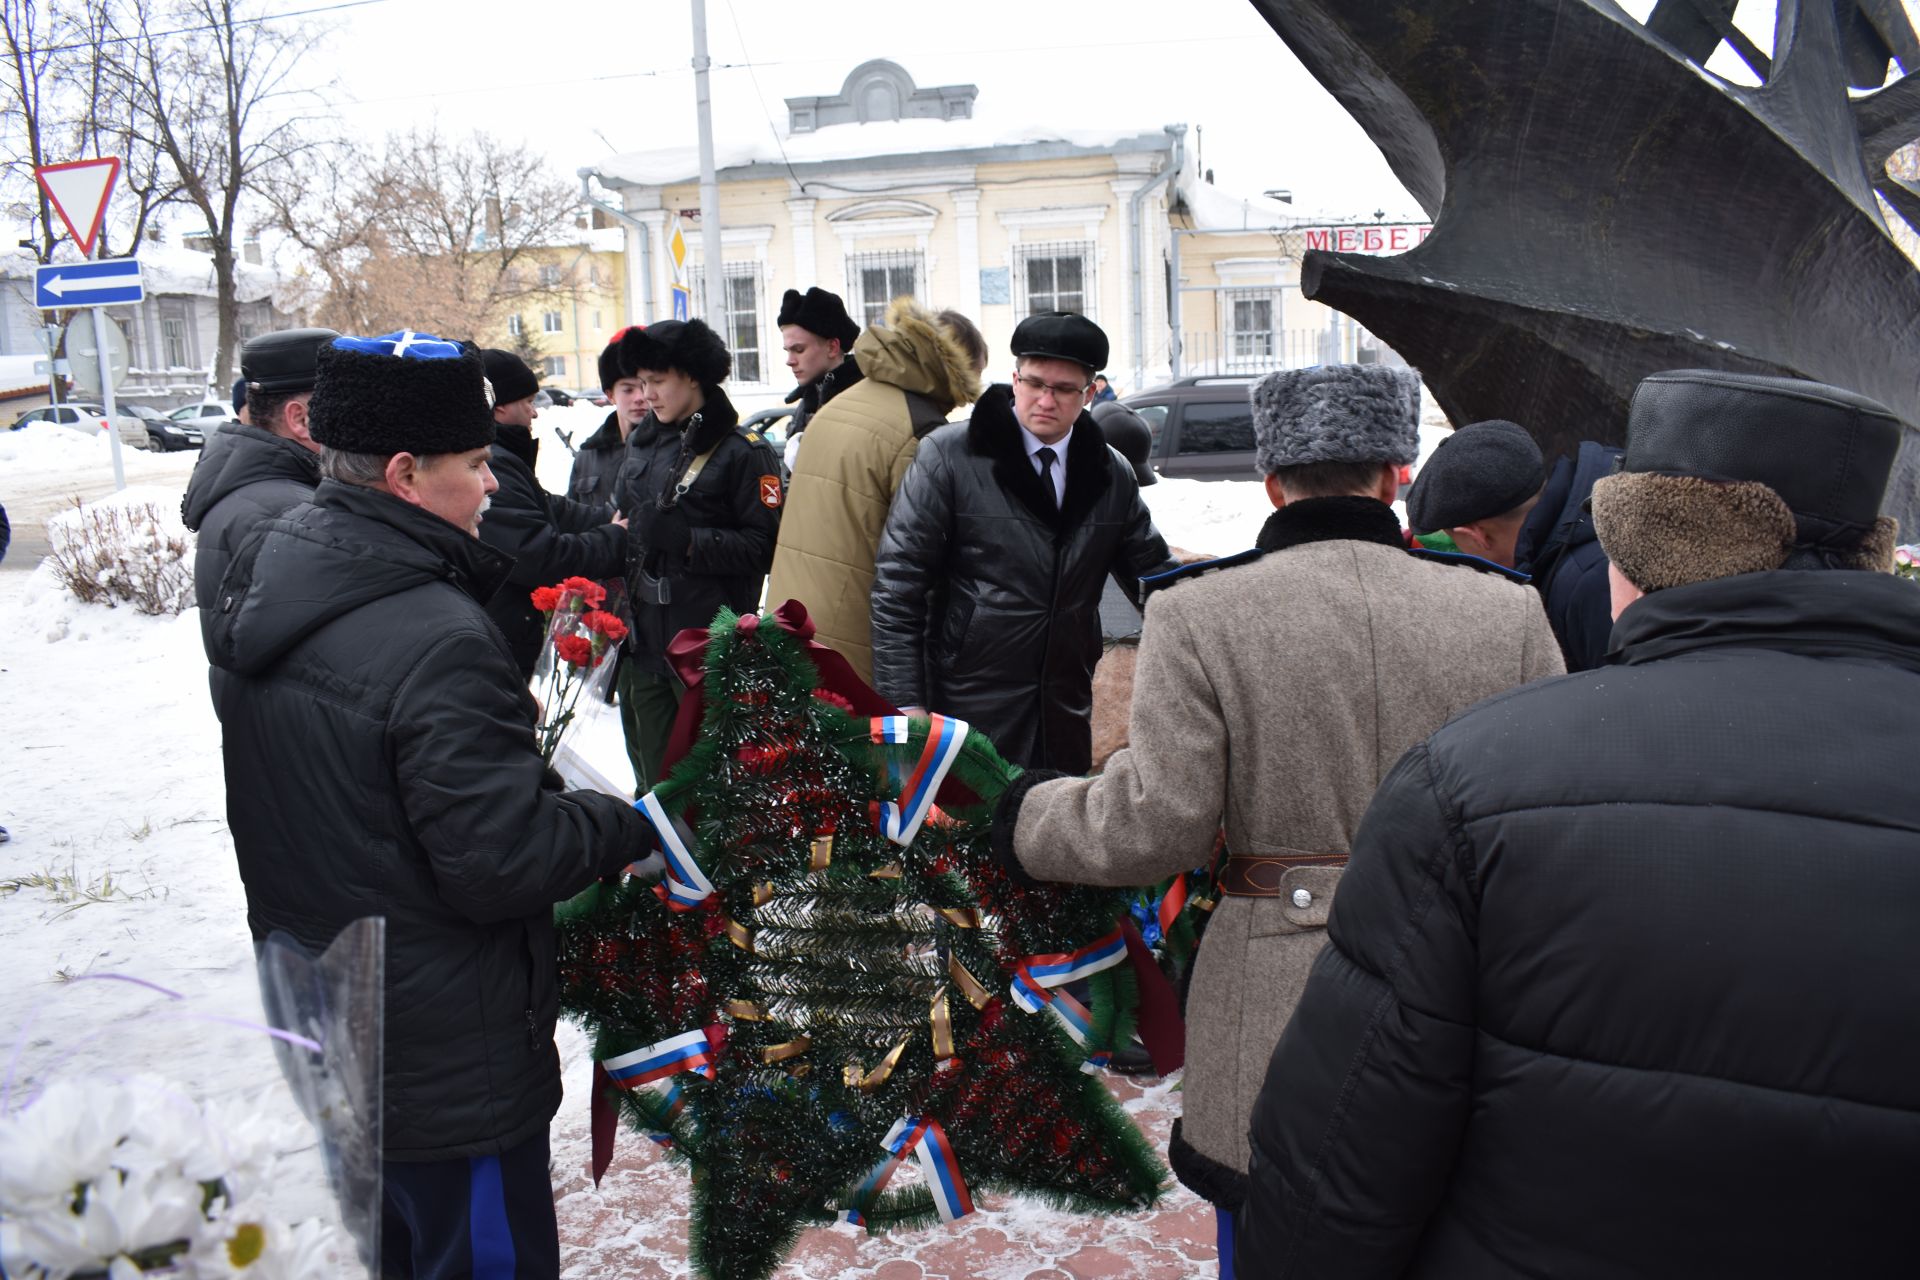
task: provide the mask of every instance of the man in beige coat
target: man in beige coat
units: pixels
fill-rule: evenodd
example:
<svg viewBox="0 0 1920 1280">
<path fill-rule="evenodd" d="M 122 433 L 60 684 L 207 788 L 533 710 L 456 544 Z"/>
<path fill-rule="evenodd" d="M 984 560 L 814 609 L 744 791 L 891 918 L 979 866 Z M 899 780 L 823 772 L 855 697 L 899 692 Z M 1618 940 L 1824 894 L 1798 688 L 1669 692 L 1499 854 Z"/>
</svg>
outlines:
<svg viewBox="0 0 1920 1280">
<path fill-rule="evenodd" d="M 1327 366 L 1271 373 L 1252 391 L 1260 464 L 1274 511 L 1252 552 L 1180 569 L 1154 581 L 1139 652 L 1128 746 L 1094 779 L 1062 779 L 1027 773 L 1009 789 L 995 818 L 996 851 L 1014 872 L 1040 880 L 1112 885 L 1147 884 L 1195 866 L 1224 825 L 1228 857 L 1220 874 L 1222 897 L 1197 956 L 1189 993 L 1184 1113 L 1168 1153 L 1177 1176 L 1219 1210 L 1223 1259 L 1231 1259 L 1231 1216 L 1245 1198 L 1249 1116 L 1273 1050 L 1325 938 L 1326 920 L 1356 828 L 1376 787 L 1401 754 L 1467 706 L 1517 684 L 1563 671 L 1559 650 L 1535 593 L 1510 571 L 1462 556 L 1409 550 L 1392 508 L 1399 467 L 1416 457 L 1419 382 L 1413 371 L 1378 366 Z"/>
<path fill-rule="evenodd" d="M 842 654 L 865 681 L 873 681 L 870 606 L 876 552 L 892 500 L 924 434 L 944 423 L 954 408 L 979 396 L 979 367 L 967 349 L 968 339 L 906 298 L 894 301 L 882 326 L 868 327 L 855 342 L 854 355 L 865 377 L 821 407 L 808 424 L 805 448 L 797 453 L 768 587 L 767 601 L 776 606 L 792 598 L 804 604 L 815 624 L 817 639 Z"/>
</svg>

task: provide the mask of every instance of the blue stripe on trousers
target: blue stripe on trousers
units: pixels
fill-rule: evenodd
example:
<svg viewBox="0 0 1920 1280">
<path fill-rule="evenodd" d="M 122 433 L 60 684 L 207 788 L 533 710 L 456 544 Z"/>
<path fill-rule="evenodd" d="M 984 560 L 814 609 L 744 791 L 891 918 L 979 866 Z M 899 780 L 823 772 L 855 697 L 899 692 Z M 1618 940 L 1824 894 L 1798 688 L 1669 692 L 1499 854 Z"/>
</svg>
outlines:
<svg viewBox="0 0 1920 1280">
<path fill-rule="evenodd" d="M 470 1185 L 469 1228 L 474 1280 L 515 1280 L 516 1254 L 508 1220 L 500 1157 L 492 1155 L 470 1159 Z"/>
<path fill-rule="evenodd" d="M 1216 1207 L 1217 1238 L 1220 1280 L 1234 1280 L 1235 1224 L 1234 1215 Z"/>
</svg>

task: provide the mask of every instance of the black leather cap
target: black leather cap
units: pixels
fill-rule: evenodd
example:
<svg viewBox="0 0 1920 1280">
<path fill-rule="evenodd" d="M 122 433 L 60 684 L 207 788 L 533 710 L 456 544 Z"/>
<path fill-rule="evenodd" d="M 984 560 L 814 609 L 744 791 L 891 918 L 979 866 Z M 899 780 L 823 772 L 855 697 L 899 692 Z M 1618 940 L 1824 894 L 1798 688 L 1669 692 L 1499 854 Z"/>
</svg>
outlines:
<svg viewBox="0 0 1920 1280">
<path fill-rule="evenodd" d="M 1505 420 L 1490 420 L 1461 427 L 1442 439 L 1439 446 L 1419 471 L 1405 497 L 1409 522 L 1414 532 L 1425 534 L 1507 514 L 1539 492 L 1547 477 L 1542 453 L 1533 438 L 1523 427 Z"/>
<path fill-rule="evenodd" d="M 1622 472 L 1697 476 L 1723 482 L 1758 481 L 1775 491 L 1795 514 L 1802 543 L 1852 543 L 1872 527 L 1878 516 L 1902 435 L 1902 424 L 1880 403 L 1834 386 L 1791 378 L 1706 370 L 1675 370 L 1649 376 L 1638 385 L 1631 404 Z"/>
<path fill-rule="evenodd" d="M 320 348 L 340 336 L 336 331 L 323 328 L 304 328 L 263 334 L 248 341 L 241 351 L 241 372 L 251 391 L 280 394 L 294 393 L 311 390 L 316 384 Z"/>
<path fill-rule="evenodd" d="M 1028 316 L 1015 328 L 1010 349 L 1016 358 L 1027 357 L 1061 359 L 1076 362 L 1087 368 L 1090 375 L 1103 369 L 1109 358 L 1108 336 L 1094 323 L 1081 314 L 1055 311 Z"/>
</svg>

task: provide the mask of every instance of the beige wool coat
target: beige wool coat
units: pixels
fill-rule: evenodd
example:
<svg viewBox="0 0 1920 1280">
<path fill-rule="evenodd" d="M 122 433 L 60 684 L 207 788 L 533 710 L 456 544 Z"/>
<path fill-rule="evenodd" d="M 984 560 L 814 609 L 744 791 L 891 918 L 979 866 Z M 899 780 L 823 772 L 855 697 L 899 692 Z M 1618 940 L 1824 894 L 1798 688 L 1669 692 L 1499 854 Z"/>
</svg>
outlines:
<svg viewBox="0 0 1920 1280">
<path fill-rule="evenodd" d="M 1271 519 L 1260 544 L 1295 542 L 1249 563 L 1200 572 L 1150 596 L 1137 662 L 1128 747 L 1114 754 L 1099 777 L 1040 782 L 1019 798 L 1012 848 L 1024 870 L 1038 879 L 1121 886 L 1151 883 L 1204 862 L 1222 825 L 1230 853 L 1245 855 L 1346 854 L 1376 786 L 1403 753 L 1471 704 L 1520 683 L 1562 672 L 1562 658 L 1535 591 L 1496 574 L 1420 558 L 1389 542 L 1399 536 L 1390 508 L 1368 500 L 1334 498 L 1294 504 Z M 1188 999 L 1184 1118 L 1176 1125 L 1170 1158 L 1183 1183 L 1230 1210 L 1244 1196 L 1249 1117 L 1270 1057 L 1320 950 L 1340 868 L 1289 869 L 1276 898 L 1224 897 L 1214 912 L 1195 962 Z"/>
<path fill-rule="evenodd" d="M 979 383 L 965 354 L 926 311 L 905 298 L 894 301 L 883 324 L 863 330 L 853 349 L 864 379 L 836 395 L 811 418 L 798 448 L 768 584 L 767 600 L 774 606 L 796 598 L 806 606 L 820 642 L 840 652 L 865 681 L 873 681 L 870 605 L 877 549 L 893 498 L 926 432 L 942 424 L 952 409 L 979 396 Z"/>
</svg>

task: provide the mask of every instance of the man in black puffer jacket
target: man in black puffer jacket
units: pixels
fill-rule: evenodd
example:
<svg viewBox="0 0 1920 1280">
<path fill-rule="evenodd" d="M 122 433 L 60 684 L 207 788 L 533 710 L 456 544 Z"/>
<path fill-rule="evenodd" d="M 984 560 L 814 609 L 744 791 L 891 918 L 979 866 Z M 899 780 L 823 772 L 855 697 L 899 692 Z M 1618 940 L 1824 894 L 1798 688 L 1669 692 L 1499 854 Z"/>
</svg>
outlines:
<svg viewBox="0 0 1920 1280">
<path fill-rule="evenodd" d="M 1893 522 L 1876 518 L 1904 429 L 1883 407 L 1818 383 L 1707 371 L 1674 371 L 1644 381 L 1632 403 L 1623 472 L 1594 486 L 1592 514 L 1611 569 L 1616 621 L 1608 667 L 1526 686 L 1478 705 L 1409 752 L 1382 784 L 1360 828 L 1316 969 L 1272 1059 L 1251 1123 L 1252 1168 L 1237 1257 L 1244 1277 L 1588 1278 L 1874 1276 L 1909 1274 L 1920 1246 L 1911 1196 L 1920 1155 L 1920 794 L 1911 776 L 1920 741 L 1920 590 L 1891 576 Z"/>
<path fill-rule="evenodd" d="M 248 341 L 241 351 L 242 381 L 246 388 L 249 425 L 230 421 L 210 435 L 195 466 L 182 501 L 183 522 L 196 533 L 195 582 L 204 642 L 211 656 L 212 603 L 235 554 L 248 534 L 260 523 L 310 499 L 318 480 L 318 447 L 308 430 L 308 404 L 316 380 L 319 347 L 340 335 L 329 329 L 309 328 L 265 334 Z"/>
<path fill-rule="evenodd" d="M 1102 653 L 1100 602 L 1108 575 L 1118 576 L 1137 600 L 1139 578 L 1176 567 L 1140 495 L 1132 466 L 1109 446 L 1088 408 L 1092 375 L 1107 362 L 1105 333 L 1082 315 L 1052 312 L 1027 318 L 1014 330 L 1015 384 L 988 387 L 967 423 L 941 427 L 925 437 L 894 499 L 877 553 L 872 601 L 875 687 L 899 707 L 953 715 L 989 737 L 1005 758 L 1020 765 L 1080 774 L 1090 770 L 1092 675 Z"/>
<path fill-rule="evenodd" d="M 621 511 L 629 519 L 628 592 L 634 618 L 619 676 L 619 695 L 628 751 L 641 792 L 657 781 L 682 689 L 665 656 L 669 642 L 684 628 L 707 629 L 719 609 L 754 612 L 775 550 L 783 495 L 778 458 L 759 435 L 740 432 L 737 413 L 720 385 L 731 371 L 731 356 L 717 334 L 702 321 L 662 321 L 628 330 L 620 348 L 621 371 L 645 381 L 651 411 L 628 438 L 617 488 Z"/>
<path fill-rule="evenodd" d="M 314 501 L 265 523 L 236 560 L 213 605 L 213 656 L 226 675 L 216 698 L 224 734 L 228 815 L 256 940 L 280 930 L 317 954 L 348 924 L 368 915 L 386 918 L 383 1274 L 557 1276 L 558 1250 L 548 1163 L 548 1126 L 562 1095 L 553 1032 L 558 1004 L 551 907 L 644 852 L 645 822 L 617 797 L 553 789 L 534 743 L 535 705 L 481 603 L 507 573 L 507 560 L 473 536 L 492 485 L 486 457 L 493 431 L 478 355 L 423 335 L 404 332 L 381 339 L 340 338 L 323 350 L 311 416 L 313 437 L 326 447 Z"/>
<path fill-rule="evenodd" d="M 532 676 L 545 640 L 544 617 L 531 601 L 531 591 L 576 575 L 596 579 L 617 575 L 625 561 L 625 522 L 608 505 L 593 506 L 547 493 L 534 474 L 539 449 L 530 429 L 539 415 L 533 400 L 539 389 L 536 377 L 518 355 L 496 348 L 479 351 L 494 393 L 495 438 L 489 461 L 498 486 L 480 530 L 480 540 L 511 558 L 512 564 L 504 584 L 485 605 L 488 614 L 505 635 L 523 680 Z"/>
</svg>

